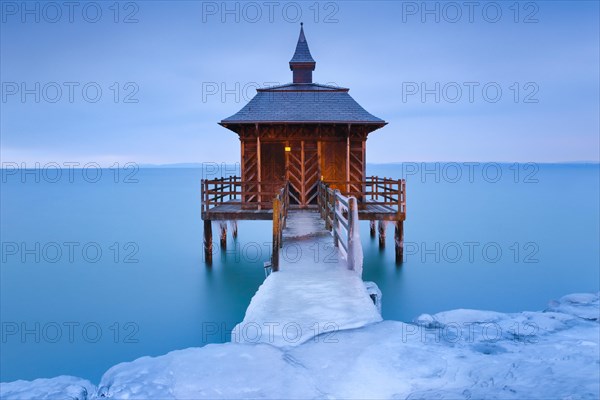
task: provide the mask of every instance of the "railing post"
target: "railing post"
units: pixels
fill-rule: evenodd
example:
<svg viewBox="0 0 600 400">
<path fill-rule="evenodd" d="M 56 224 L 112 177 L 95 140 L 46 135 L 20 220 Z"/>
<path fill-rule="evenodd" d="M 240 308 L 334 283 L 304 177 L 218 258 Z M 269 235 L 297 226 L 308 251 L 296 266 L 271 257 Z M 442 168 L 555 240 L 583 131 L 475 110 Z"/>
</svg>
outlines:
<svg viewBox="0 0 600 400">
<path fill-rule="evenodd" d="M 333 199 L 333 223 L 332 223 L 334 246 L 337 247 L 339 246 L 339 233 L 338 212 L 337 214 L 339 200 L 338 199 L 339 194 L 340 196 L 340 192 L 337 188 L 334 192 Z"/>
<path fill-rule="evenodd" d="M 325 220 L 326 228 L 326 230 L 328 226 L 327 219 L 327 210 L 326 195 L 325 186 L 322 180 L 319 184 L 320 191 L 321 205 L 320 203 L 321 211 L 321 217 Z"/>
<path fill-rule="evenodd" d="M 279 255 L 280 243 L 279 245 L 280 237 L 280 224 L 279 213 L 281 205 L 280 204 L 280 200 L 276 197 L 273 202 L 273 223 L 272 242 L 273 240 L 272 249 L 272 271 L 275 272 L 279 270 Z"/>
<path fill-rule="evenodd" d="M 324 186 L 323 190 L 324 192 L 324 210 L 326 225 L 326 229 L 329 231 L 333 230 L 332 229 L 333 214 L 330 215 L 330 208 L 332 205 L 331 195 L 329 190 L 327 186 Z"/>
<path fill-rule="evenodd" d="M 327 216 L 327 210 L 326 193 L 325 186 L 323 182 L 320 182 L 320 187 L 321 207 L 321 216 L 325 221 L 326 225 L 326 229 L 328 229 Z"/>
<path fill-rule="evenodd" d="M 284 197 L 285 205 L 285 218 L 284 229 L 287 225 L 287 221 L 289 206 L 289 181 L 286 181 L 285 188 L 285 199 Z"/>
<path fill-rule="evenodd" d="M 357 206 L 357 201 L 355 197 L 348 197 L 348 230 L 347 232 L 348 236 L 347 241 L 348 247 L 347 255 L 348 269 L 354 270 L 355 266 L 354 253 L 354 247 L 357 245 L 354 242 L 354 231 L 355 227 L 354 212 Z"/>
<path fill-rule="evenodd" d="M 241 201 L 243 205 L 247 200 L 248 199 L 246 193 L 246 189 L 247 182 L 244 181 L 243 177 L 240 178 L 241 197 Z"/>
<path fill-rule="evenodd" d="M 390 190 L 387 190 L 390 188 L 389 179 L 390 178 L 384 177 L 384 195 L 383 202 L 386 203 L 389 201 L 387 196 L 389 196 Z"/>
<path fill-rule="evenodd" d="M 375 188 L 376 182 L 375 184 L 374 178 L 372 175 L 370 178 L 370 192 L 369 192 L 371 200 L 374 201 L 375 197 L 374 194 Z"/>
<path fill-rule="evenodd" d="M 219 202 L 222 203 L 223 203 L 224 199 L 225 185 L 225 178 L 223 177 L 219 180 L 221 180 L 220 191 Z"/>
<path fill-rule="evenodd" d="M 281 207 L 280 212 L 279 219 L 280 217 L 279 232 L 279 248 L 283 248 L 283 231 L 285 224 L 285 216 L 284 218 L 285 210 L 285 203 L 283 200 L 281 203 L 282 205 L 282 209 Z"/>
<path fill-rule="evenodd" d="M 280 208 L 278 216 L 279 220 L 279 248 L 282 248 L 283 244 L 283 229 L 285 228 L 286 220 L 287 206 L 285 198 L 286 191 L 285 186 L 280 189 L 278 196 L 280 203 Z"/>
<path fill-rule="evenodd" d="M 321 183 L 320 180 L 317 184 L 317 204 L 319 212 L 321 219 L 323 219 L 323 214 L 321 206 Z"/>
<path fill-rule="evenodd" d="M 257 183 L 258 183 L 258 197 L 257 195 L 258 201 L 257 206 L 258 206 L 257 210 L 261 210 L 262 208 L 261 201 L 262 203 L 262 187 L 260 179 Z M 275 269 L 272 270 L 275 271 Z"/>
<path fill-rule="evenodd" d="M 402 179 L 402 201 L 403 211 L 406 216 L 406 183 L 405 179 Z"/>
<path fill-rule="evenodd" d="M 399 179 L 397 182 L 398 185 L 397 200 L 398 213 L 402 213 L 402 198 L 403 196 L 402 179 Z"/>
<path fill-rule="evenodd" d="M 206 212 L 207 211 L 206 204 L 206 191 L 205 184 L 206 186 L 206 181 L 207 180 L 203 179 L 201 181 L 201 202 L 202 202 L 201 206 L 201 210 L 202 212 Z"/>
</svg>

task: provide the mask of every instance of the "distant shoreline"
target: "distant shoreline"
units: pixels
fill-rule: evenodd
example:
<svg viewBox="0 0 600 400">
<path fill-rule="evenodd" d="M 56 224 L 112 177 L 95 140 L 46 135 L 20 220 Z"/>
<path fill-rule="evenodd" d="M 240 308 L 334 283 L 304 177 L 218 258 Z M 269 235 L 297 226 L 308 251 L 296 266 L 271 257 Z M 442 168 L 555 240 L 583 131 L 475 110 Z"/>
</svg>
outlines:
<svg viewBox="0 0 600 400">
<path fill-rule="evenodd" d="M 118 168 L 123 168 L 129 165 L 145 169 L 199 169 L 210 166 L 236 166 L 240 163 L 220 162 L 180 163 L 158 164 L 154 164 L 130 162 L 116 162 L 109 165 L 100 165 L 100 163 L 92 161 L 84 162 L 43 162 L 3 161 L 0 165 L 0 170 L 9 170 L 17 168 L 22 169 L 35 169 L 39 168 L 64 169 L 98 168 L 105 169 L 115 168 L 115 164 Z M 523 165 L 528 164 L 532 164 L 548 166 L 600 166 L 600 161 L 575 161 L 553 162 L 519 161 L 404 161 L 400 162 L 367 163 L 366 166 L 401 166 L 405 164 L 416 164 L 421 165 L 444 164 L 475 165 L 488 164 L 496 164 L 501 166 L 519 164 Z"/>
<path fill-rule="evenodd" d="M 434 164 L 438 163 L 443 164 L 455 163 L 460 164 L 489 164 L 493 163 L 501 165 L 524 164 L 553 165 L 600 165 L 600 161 L 576 161 L 554 162 L 544 162 L 528 161 L 524 162 L 520 161 L 425 161 L 403 161 L 401 162 L 367 163 L 367 166 L 371 165 L 376 166 L 411 164 Z M 207 165 L 236 165 L 239 163 L 207 162 L 202 163 L 197 163 L 153 164 L 139 164 L 139 168 L 202 168 Z"/>
</svg>

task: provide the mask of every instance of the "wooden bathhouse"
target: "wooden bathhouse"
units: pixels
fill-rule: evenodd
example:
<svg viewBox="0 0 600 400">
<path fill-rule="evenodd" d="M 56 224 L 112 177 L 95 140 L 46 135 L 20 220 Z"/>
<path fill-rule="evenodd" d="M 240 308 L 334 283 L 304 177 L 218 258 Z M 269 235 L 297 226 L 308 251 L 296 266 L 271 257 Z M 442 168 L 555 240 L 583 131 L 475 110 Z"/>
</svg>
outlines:
<svg viewBox="0 0 600 400">
<path fill-rule="evenodd" d="M 312 55 L 301 23 L 299 38 L 289 65 L 292 74 L 292 83 L 259 89 L 256 95 L 238 112 L 218 123 L 239 135 L 241 154 L 241 176 L 202 181 L 203 193 L 202 217 L 205 221 L 205 233 L 210 230 L 210 221 L 221 220 L 272 219 L 273 199 L 280 189 L 285 187 L 286 204 L 291 208 L 318 208 L 320 190 L 331 189 L 358 198 L 359 218 L 373 221 L 371 227 L 374 233 L 374 221 L 396 221 L 401 236 L 405 212 L 404 181 L 366 176 L 366 141 L 369 134 L 386 125 L 385 121 L 369 113 L 350 96 L 348 88 L 320 84 L 312 81 L 316 63 Z M 205 242 L 212 239 L 205 236 Z"/>
</svg>

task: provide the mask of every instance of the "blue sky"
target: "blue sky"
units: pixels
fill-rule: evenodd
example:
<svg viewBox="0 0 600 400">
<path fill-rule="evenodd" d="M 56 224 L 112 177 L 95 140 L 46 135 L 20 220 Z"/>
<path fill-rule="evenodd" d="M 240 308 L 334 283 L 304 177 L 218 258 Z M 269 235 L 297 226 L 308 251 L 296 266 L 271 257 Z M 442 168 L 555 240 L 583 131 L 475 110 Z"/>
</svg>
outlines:
<svg viewBox="0 0 600 400">
<path fill-rule="evenodd" d="M 370 135 L 368 142 L 368 162 L 437 161 L 485 161 L 554 162 L 599 160 L 599 3 L 594 1 L 476 2 L 471 10 L 462 2 L 427 2 L 394 2 L 240 2 L 148 1 L 119 3 L 118 16 L 113 2 L 77 3 L 72 13 L 59 1 L 60 12 L 41 2 L 27 2 L 31 13 L 23 13 L 23 3 L 2 1 L 1 46 L 1 154 L 3 162 L 39 162 L 158 163 L 232 162 L 240 159 L 237 135 L 216 124 L 237 111 L 253 96 L 255 86 L 292 81 L 288 63 L 294 51 L 302 19 L 313 58 L 317 61 L 314 81 L 349 87 L 351 95 L 367 110 L 390 124 Z M 69 87 L 73 87 L 73 98 L 69 100 Z M 422 88 L 430 91 L 422 98 Z"/>
</svg>

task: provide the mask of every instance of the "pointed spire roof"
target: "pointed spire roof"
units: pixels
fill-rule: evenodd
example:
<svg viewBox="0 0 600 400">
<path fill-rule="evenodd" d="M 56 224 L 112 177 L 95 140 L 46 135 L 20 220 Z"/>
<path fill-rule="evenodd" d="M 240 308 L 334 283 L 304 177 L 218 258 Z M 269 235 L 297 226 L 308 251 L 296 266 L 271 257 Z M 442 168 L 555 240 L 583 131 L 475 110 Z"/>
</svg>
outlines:
<svg viewBox="0 0 600 400">
<path fill-rule="evenodd" d="M 376 130 L 388 123 L 372 115 L 359 105 L 348 93 L 349 89 L 335 86 L 323 85 L 312 82 L 312 74 L 316 64 L 310 53 L 302 25 L 294 56 L 289 64 L 293 74 L 293 83 L 261 89 L 257 89 L 257 95 L 237 113 L 220 121 L 221 125 L 241 135 L 245 132 L 243 126 L 249 126 L 261 124 L 344 124 L 361 125 L 366 133 Z"/>
<path fill-rule="evenodd" d="M 305 35 L 303 29 L 303 23 L 301 23 L 301 28 L 300 33 L 295 52 L 290 62 L 290 68 L 293 64 L 300 63 L 315 63 L 315 60 L 312 58 Z"/>
</svg>

